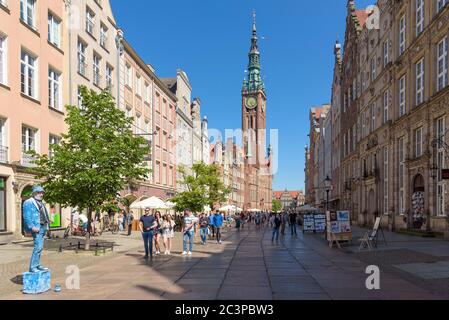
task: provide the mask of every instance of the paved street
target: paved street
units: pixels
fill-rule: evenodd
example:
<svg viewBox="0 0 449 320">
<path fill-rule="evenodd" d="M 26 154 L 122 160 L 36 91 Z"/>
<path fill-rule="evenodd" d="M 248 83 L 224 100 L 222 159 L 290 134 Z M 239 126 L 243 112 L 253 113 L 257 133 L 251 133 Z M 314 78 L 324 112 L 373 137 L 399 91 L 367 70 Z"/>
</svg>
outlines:
<svg viewBox="0 0 449 320">
<path fill-rule="evenodd" d="M 101 257 L 94 257 L 90 254 L 60 253 L 47 254 L 43 260 L 54 269 L 53 283 L 63 284 L 63 291 L 59 294 L 52 292 L 37 296 L 25 296 L 20 292 L 21 286 L 9 280 L 8 292 L 0 291 L 3 299 L 184 299 L 192 300 L 213 299 L 225 300 L 234 299 L 259 299 L 263 300 L 282 299 L 296 300 L 363 299 L 449 299 L 449 277 L 444 268 L 449 263 L 449 242 L 437 239 L 425 239 L 387 233 L 388 247 L 382 247 L 376 252 L 357 252 L 357 242 L 341 251 L 327 247 L 322 235 L 299 235 L 298 240 L 288 235 L 277 244 L 272 244 L 270 230 L 256 231 L 253 226 L 238 233 L 233 230 L 225 233 L 224 243 L 219 245 L 211 241 L 205 246 L 196 245 L 193 257 L 180 256 L 180 239 L 178 233 L 173 257 L 158 256 L 148 263 L 142 260 L 139 235 L 135 234 L 132 239 L 117 235 L 119 242 L 127 242 L 112 254 Z M 76 263 L 81 269 L 81 290 L 65 290 L 65 265 Z M 370 291 L 365 288 L 366 265 L 377 264 L 381 271 L 381 290 Z M 440 272 L 429 278 L 432 267 Z M 57 259 L 61 262 L 57 267 L 50 263 Z M 355 228 L 356 235 L 364 231 Z"/>
</svg>

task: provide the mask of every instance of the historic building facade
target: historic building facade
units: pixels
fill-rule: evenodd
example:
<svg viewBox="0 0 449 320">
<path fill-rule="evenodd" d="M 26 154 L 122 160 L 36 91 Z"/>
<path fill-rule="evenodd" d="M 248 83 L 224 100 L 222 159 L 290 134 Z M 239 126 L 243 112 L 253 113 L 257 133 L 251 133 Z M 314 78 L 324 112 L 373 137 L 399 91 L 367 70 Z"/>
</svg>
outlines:
<svg viewBox="0 0 449 320">
<path fill-rule="evenodd" d="M 274 191 L 273 194 L 273 200 L 277 200 L 281 202 L 282 206 L 282 210 L 289 211 L 289 210 L 296 211 L 297 209 L 305 204 L 305 198 L 304 194 L 302 190 L 298 190 L 294 191 L 285 190 L 283 191 Z"/>
<path fill-rule="evenodd" d="M 20 237 L 22 233 L 22 202 L 31 195 L 31 186 L 37 182 L 28 170 L 33 167 L 33 158 L 26 153 L 31 150 L 49 155 L 51 144 L 58 143 L 61 135 L 66 129 L 64 121 L 65 112 L 63 106 L 67 102 L 64 97 L 64 88 L 67 84 L 68 76 L 64 67 L 67 53 L 63 36 L 66 17 L 66 8 L 64 1 L 43 0 L 41 1 L 0 1 L 0 8 L 0 243 L 7 242 L 12 239 Z M 60 227 L 62 213 L 59 205 L 49 209 L 50 214 L 58 216 L 52 227 Z"/>
<path fill-rule="evenodd" d="M 183 70 L 178 69 L 176 78 L 161 78 L 163 82 L 177 98 L 176 117 L 176 161 L 178 166 L 182 166 L 186 174 L 190 174 L 193 161 L 193 145 L 192 141 L 193 137 L 193 123 L 191 113 L 191 96 L 192 88 L 187 75 Z M 177 184 L 177 191 L 180 192 L 185 191 L 185 186 L 181 184 Z M 180 171 L 177 171 L 176 178 L 177 182 L 182 180 L 182 175 Z"/>
<path fill-rule="evenodd" d="M 267 99 L 264 84 L 261 77 L 260 54 L 257 41 L 257 33 L 254 13 L 254 19 L 249 59 L 248 72 L 243 84 L 242 93 L 242 121 L 243 143 L 245 154 L 245 181 L 244 210 L 253 209 L 270 210 L 272 205 L 271 201 L 272 195 L 272 161 L 271 146 L 266 146 L 266 103 Z"/>
<path fill-rule="evenodd" d="M 442 175 L 442 169 L 448 168 L 447 106 L 449 101 L 448 70 L 449 8 L 446 1 L 409 0 L 405 1 L 377 1 L 378 10 L 367 15 L 366 10 L 357 10 L 354 1 L 348 1 L 348 12 L 344 52 L 340 67 L 334 69 L 334 78 L 331 114 L 336 118 L 335 112 L 340 112 L 340 127 L 332 130 L 333 150 L 340 149 L 341 160 L 338 165 L 334 160 L 333 183 L 337 172 L 340 186 L 338 196 L 340 200 L 333 208 L 350 210 L 353 221 L 363 225 L 372 225 L 376 217 L 381 216 L 383 225 L 393 230 L 402 229 L 416 229 L 448 232 L 448 209 L 447 184 Z M 307 174 L 307 194 L 313 186 L 310 182 L 310 166 L 306 164 Z M 373 20 L 379 28 L 366 25 Z M 339 55 L 337 50 L 336 65 Z"/>
</svg>

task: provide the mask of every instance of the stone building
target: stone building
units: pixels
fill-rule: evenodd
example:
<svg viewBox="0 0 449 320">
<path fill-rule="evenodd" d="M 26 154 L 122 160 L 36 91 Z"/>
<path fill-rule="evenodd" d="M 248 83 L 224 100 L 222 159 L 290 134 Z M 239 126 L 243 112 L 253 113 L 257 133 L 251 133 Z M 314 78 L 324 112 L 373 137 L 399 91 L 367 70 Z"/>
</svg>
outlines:
<svg viewBox="0 0 449 320">
<path fill-rule="evenodd" d="M 448 76 L 448 62 L 449 8 L 446 1 L 409 0 L 405 1 L 378 1 L 376 10 L 369 12 L 365 10 L 357 10 L 354 1 L 348 1 L 348 10 L 344 51 L 339 70 L 335 66 L 331 112 L 336 119 L 335 112 L 340 109 L 340 125 L 338 129 L 334 126 L 332 131 L 333 149 L 341 149 L 341 163 L 334 162 L 333 177 L 338 172 L 340 189 L 334 196 L 341 198 L 333 209 L 350 210 L 353 221 L 363 225 L 372 225 L 376 216 L 381 216 L 383 225 L 393 229 L 414 229 L 440 231 L 448 231 L 447 213 L 448 209 L 447 184 L 442 175 L 442 169 L 448 168 L 447 106 L 449 101 Z M 310 167 L 306 166 L 308 174 L 307 193 L 309 199 L 311 172 Z"/>
<path fill-rule="evenodd" d="M 67 53 L 65 37 L 66 7 L 64 1 L 44 0 L 40 1 L 0 1 L 0 244 L 21 237 L 23 232 L 22 211 L 22 202 L 31 196 L 32 185 L 38 182 L 29 170 L 34 166 L 33 159 L 27 152 L 32 150 L 39 153 L 51 155 L 50 146 L 58 142 L 62 133 L 67 129 L 64 120 L 65 113 L 64 106 L 68 101 L 65 94 L 69 76 L 66 66 Z M 49 212 L 56 220 L 51 226 L 55 228 L 61 227 L 68 210 L 64 210 L 58 205 L 49 208 Z"/>
<path fill-rule="evenodd" d="M 302 190 L 298 190 L 294 191 L 285 190 L 283 191 L 274 191 L 273 194 L 273 200 L 277 200 L 281 202 L 282 206 L 282 210 L 289 211 L 289 210 L 296 211 L 297 209 L 305 204 L 305 198 L 304 194 Z"/>
</svg>

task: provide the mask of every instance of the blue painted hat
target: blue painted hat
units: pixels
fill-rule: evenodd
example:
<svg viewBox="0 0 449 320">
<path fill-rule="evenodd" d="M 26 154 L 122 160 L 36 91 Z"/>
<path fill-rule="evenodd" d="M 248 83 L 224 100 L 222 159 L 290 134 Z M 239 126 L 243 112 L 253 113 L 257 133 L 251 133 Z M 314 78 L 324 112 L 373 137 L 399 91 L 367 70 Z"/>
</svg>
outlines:
<svg viewBox="0 0 449 320">
<path fill-rule="evenodd" d="M 33 185 L 32 192 L 33 193 L 37 193 L 44 192 L 44 190 L 42 186 L 36 185 L 34 187 Z"/>
</svg>

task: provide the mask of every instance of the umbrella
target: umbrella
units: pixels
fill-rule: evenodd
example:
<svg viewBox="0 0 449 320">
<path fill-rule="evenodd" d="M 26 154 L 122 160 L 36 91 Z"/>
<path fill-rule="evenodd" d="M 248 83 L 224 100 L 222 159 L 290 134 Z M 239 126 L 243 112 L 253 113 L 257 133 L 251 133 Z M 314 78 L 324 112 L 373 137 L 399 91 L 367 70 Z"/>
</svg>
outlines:
<svg viewBox="0 0 449 320">
<path fill-rule="evenodd" d="M 147 209 L 145 208 L 154 209 L 166 209 L 168 208 L 164 202 L 160 198 L 154 197 L 150 197 L 152 198 L 149 198 L 133 204 L 131 206 L 132 209 Z"/>
<path fill-rule="evenodd" d="M 175 205 L 176 204 L 170 201 L 166 201 L 168 202 L 165 202 L 165 205 L 169 208 L 173 208 Z"/>
<path fill-rule="evenodd" d="M 323 211 L 317 208 L 311 207 L 310 205 L 306 205 L 301 207 L 297 210 L 300 212 L 318 212 Z"/>
<path fill-rule="evenodd" d="M 238 211 L 236 210 L 237 208 L 238 207 L 231 205 L 227 205 L 223 207 L 218 210 L 224 212 L 229 211 Z"/>
</svg>

